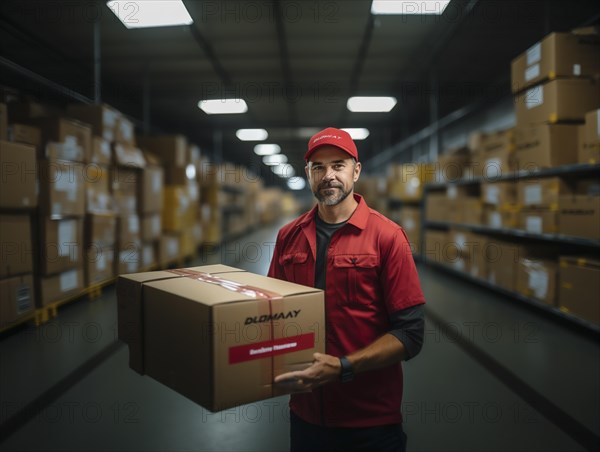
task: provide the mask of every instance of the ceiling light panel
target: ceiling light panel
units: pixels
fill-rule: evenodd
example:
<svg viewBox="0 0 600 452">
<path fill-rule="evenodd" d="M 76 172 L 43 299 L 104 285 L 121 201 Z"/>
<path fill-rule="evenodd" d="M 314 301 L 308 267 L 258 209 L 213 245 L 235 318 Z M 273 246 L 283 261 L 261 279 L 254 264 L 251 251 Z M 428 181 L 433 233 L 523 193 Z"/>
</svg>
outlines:
<svg viewBox="0 0 600 452">
<path fill-rule="evenodd" d="M 416 1 L 400 0 L 373 0 L 371 8 L 371 13 L 374 15 L 441 15 L 449 4 L 450 0 L 420 0 Z"/>
<path fill-rule="evenodd" d="M 365 128 L 345 128 L 341 130 L 343 130 L 350 134 L 351 138 L 354 140 L 363 140 L 367 138 L 370 134 L 369 130 Z"/>
<path fill-rule="evenodd" d="M 191 25 L 193 21 L 185 6 L 181 0 L 154 0 L 116 1 L 110 1 L 106 4 L 111 10 L 128 29 L 158 27 Z"/>
<path fill-rule="evenodd" d="M 281 149 L 280 145 L 274 144 L 259 144 L 254 147 L 254 153 L 257 155 L 261 156 L 265 156 L 272 155 L 280 153 Z"/>
<path fill-rule="evenodd" d="M 264 129 L 239 129 L 236 132 L 236 137 L 242 141 L 265 141 L 268 137 L 268 132 Z"/>
<path fill-rule="evenodd" d="M 246 102 L 242 99 L 215 99 L 211 100 L 199 100 L 198 107 L 209 115 L 214 114 L 239 114 L 244 113 L 248 110 Z"/>
<path fill-rule="evenodd" d="M 396 98 L 392 97 L 376 97 L 358 96 L 349 98 L 347 102 L 347 107 L 349 111 L 354 112 L 388 112 L 393 109 L 397 102 Z"/>
</svg>

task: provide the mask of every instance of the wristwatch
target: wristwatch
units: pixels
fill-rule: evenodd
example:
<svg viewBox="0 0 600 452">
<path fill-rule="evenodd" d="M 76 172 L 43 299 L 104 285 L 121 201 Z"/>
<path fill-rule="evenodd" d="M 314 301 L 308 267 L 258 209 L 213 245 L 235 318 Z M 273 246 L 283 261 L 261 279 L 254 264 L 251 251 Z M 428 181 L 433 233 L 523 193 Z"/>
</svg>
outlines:
<svg viewBox="0 0 600 452">
<path fill-rule="evenodd" d="M 346 356 L 342 356 L 341 358 L 340 356 L 341 370 L 340 379 L 342 383 L 351 382 L 354 378 L 354 372 L 352 367 L 351 364 Z"/>
</svg>

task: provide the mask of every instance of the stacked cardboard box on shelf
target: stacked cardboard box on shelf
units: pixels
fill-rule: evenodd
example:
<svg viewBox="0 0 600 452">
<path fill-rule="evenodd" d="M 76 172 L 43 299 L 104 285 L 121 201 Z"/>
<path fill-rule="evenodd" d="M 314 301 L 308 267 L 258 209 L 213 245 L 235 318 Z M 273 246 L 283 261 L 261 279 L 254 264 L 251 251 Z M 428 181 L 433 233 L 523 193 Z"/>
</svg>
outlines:
<svg viewBox="0 0 600 452">
<path fill-rule="evenodd" d="M 33 118 L 27 121 L 40 128 L 42 138 L 39 157 L 39 174 L 40 192 L 39 215 L 36 222 L 36 233 L 38 240 L 40 263 L 38 270 L 38 305 L 42 307 L 68 298 L 82 291 L 84 287 L 84 231 L 86 171 L 85 163 L 90 151 L 91 139 L 91 129 L 87 124 L 61 117 L 47 117 L 45 118 Z"/>
<path fill-rule="evenodd" d="M 191 149 L 184 135 L 161 135 L 159 136 L 138 136 L 137 141 L 141 147 L 157 157 L 164 171 L 164 186 L 162 200 L 158 198 L 162 204 L 152 211 L 144 212 L 144 216 L 150 216 L 156 218 L 156 214 L 160 213 L 160 223 L 163 233 L 158 237 L 157 258 L 159 265 L 166 266 L 184 256 L 189 256 L 195 254 L 197 242 L 195 229 L 198 215 L 200 190 L 197 179 L 196 168 L 192 163 Z M 159 220 L 146 218 L 144 222 L 147 227 L 157 227 Z M 154 164 L 154 179 L 157 183 L 159 166 Z M 146 245 L 146 254 L 150 253 L 148 245 Z"/>
<path fill-rule="evenodd" d="M 418 201 L 422 200 L 424 184 L 435 181 L 436 171 L 435 164 L 428 164 L 406 163 L 408 164 L 392 165 L 389 168 L 388 174 L 387 191 L 388 199 L 407 202 Z"/>
<path fill-rule="evenodd" d="M 560 256 L 558 292 L 558 303 L 561 310 L 591 322 L 600 326 L 600 298 L 597 296 L 600 289 L 600 262 L 595 258 L 591 258 L 584 256 Z"/>
<path fill-rule="evenodd" d="M 475 177 L 482 177 L 486 180 L 489 180 L 512 173 L 516 169 L 515 150 L 515 128 L 510 128 L 490 133 L 479 134 L 476 146 L 471 157 L 471 170 Z"/>
<path fill-rule="evenodd" d="M 579 126 L 579 134 L 578 163 L 595 164 L 600 163 L 600 109 L 596 109 L 585 114 L 585 123 Z"/>
<path fill-rule="evenodd" d="M 517 160 L 519 169 L 530 170 L 540 168 L 548 168 L 578 162 L 578 127 L 573 123 L 582 123 L 587 112 L 600 106 L 600 85 L 596 79 L 600 71 L 598 55 L 600 51 L 600 39 L 595 35 L 584 35 L 572 33 L 551 33 L 512 61 L 512 87 L 515 98 L 517 122 Z"/>
</svg>

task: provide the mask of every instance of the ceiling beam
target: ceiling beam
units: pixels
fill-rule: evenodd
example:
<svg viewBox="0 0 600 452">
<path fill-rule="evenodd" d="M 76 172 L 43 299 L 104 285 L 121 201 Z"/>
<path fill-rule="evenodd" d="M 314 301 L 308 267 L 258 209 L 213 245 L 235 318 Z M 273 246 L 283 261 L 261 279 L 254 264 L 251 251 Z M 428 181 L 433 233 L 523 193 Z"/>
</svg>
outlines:
<svg viewBox="0 0 600 452">
<path fill-rule="evenodd" d="M 278 42 L 280 58 L 285 87 L 293 87 L 293 78 L 291 68 L 284 22 L 283 21 L 283 14 L 281 10 L 280 3 L 277 1 L 273 1 L 273 13 L 275 20 L 275 24 Z M 290 125 L 293 127 L 297 126 L 297 116 L 294 104 L 291 100 L 290 96 L 287 96 L 287 103 L 288 113 L 290 120 Z"/>
</svg>

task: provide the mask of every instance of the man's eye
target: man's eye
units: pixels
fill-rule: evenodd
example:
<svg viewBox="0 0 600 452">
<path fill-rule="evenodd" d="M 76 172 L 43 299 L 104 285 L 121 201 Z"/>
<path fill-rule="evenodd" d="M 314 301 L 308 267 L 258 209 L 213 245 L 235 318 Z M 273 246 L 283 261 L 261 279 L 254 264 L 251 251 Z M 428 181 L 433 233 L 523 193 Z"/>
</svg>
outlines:
<svg viewBox="0 0 600 452">
<path fill-rule="evenodd" d="M 314 172 L 315 170 L 316 172 L 321 171 L 323 167 L 319 165 L 314 166 L 312 167 Z"/>
<path fill-rule="evenodd" d="M 344 165 L 342 164 L 335 164 L 334 167 L 335 170 L 339 170 L 343 169 Z"/>
</svg>

